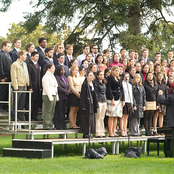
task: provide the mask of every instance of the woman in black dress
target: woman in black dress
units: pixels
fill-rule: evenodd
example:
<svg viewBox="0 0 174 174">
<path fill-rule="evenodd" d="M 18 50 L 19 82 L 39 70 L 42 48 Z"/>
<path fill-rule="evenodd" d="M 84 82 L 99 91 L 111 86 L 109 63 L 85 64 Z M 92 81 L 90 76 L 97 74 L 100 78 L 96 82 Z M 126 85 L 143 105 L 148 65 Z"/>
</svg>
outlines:
<svg viewBox="0 0 174 174">
<path fill-rule="evenodd" d="M 94 76 L 93 72 L 89 71 L 87 74 L 87 77 L 84 82 L 82 86 L 80 98 L 81 114 L 81 126 L 79 132 L 82 133 L 83 133 L 83 138 L 89 138 L 89 133 L 92 133 L 95 134 L 96 132 L 96 126 L 95 113 L 97 113 L 98 104 L 96 94 L 95 92 L 96 88 L 94 83 L 93 82 Z M 89 131 L 89 125 L 90 127 L 90 132 Z M 89 102 L 89 98 L 91 99 Z"/>
<path fill-rule="evenodd" d="M 64 75 L 65 71 L 63 66 L 62 65 L 58 65 L 56 68 L 55 73 L 55 77 L 57 81 L 58 85 L 58 90 L 59 100 L 60 101 L 56 102 L 55 113 L 55 128 L 58 130 L 67 129 L 65 121 L 65 114 L 67 103 L 67 99 L 70 92 L 70 88 L 67 80 L 65 76 Z"/>
</svg>

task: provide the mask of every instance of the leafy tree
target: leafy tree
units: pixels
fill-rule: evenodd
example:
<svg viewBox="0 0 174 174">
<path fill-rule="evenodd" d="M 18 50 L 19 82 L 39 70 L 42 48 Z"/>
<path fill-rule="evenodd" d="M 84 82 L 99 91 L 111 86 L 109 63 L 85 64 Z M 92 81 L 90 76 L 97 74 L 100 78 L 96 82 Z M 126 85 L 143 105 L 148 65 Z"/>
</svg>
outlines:
<svg viewBox="0 0 174 174">
<path fill-rule="evenodd" d="M 65 45 L 68 43 L 73 44 L 80 47 L 84 42 L 90 43 L 95 43 L 101 46 L 103 40 L 106 36 L 110 42 L 109 46 L 114 50 L 116 43 L 120 43 L 120 45 L 128 49 L 132 48 L 136 49 L 140 51 L 143 47 L 147 47 L 151 50 L 154 51 L 162 49 L 158 44 L 160 44 L 168 37 L 167 33 L 161 32 L 157 29 L 165 25 L 165 30 L 173 34 L 174 32 L 174 28 L 171 21 L 167 21 L 163 13 L 164 11 L 170 15 L 172 15 L 172 11 L 171 8 L 174 4 L 174 0 L 48 0 L 37 0 L 39 1 L 30 0 L 31 4 L 33 8 L 37 8 L 36 12 L 32 14 L 28 12 L 25 17 L 26 21 L 23 25 L 26 30 L 30 32 L 34 31 L 39 24 L 45 21 L 45 29 L 48 33 L 52 33 L 56 31 L 60 32 L 64 27 L 71 28 L 72 24 L 72 20 L 75 18 L 79 20 L 68 37 L 64 40 Z M 2 11 L 6 11 L 12 2 L 12 1 L 1 0 L 4 5 L 0 10 Z M 86 32 L 90 31 L 92 37 L 89 41 L 86 36 Z M 80 39 L 83 34 L 84 38 Z M 160 34 L 164 34 L 163 38 Z M 158 40 L 157 44 L 154 42 Z"/>
</svg>

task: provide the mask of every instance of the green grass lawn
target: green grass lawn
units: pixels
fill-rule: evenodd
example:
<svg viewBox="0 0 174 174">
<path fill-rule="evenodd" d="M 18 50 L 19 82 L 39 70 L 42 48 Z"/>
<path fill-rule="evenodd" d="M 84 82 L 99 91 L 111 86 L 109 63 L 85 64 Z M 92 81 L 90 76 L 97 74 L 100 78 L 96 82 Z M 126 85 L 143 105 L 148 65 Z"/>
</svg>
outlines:
<svg viewBox="0 0 174 174">
<path fill-rule="evenodd" d="M 6 136 L 4 137 L 0 137 L 0 173 L 21 173 L 19 174 L 28 173 L 64 173 L 62 174 L 69 173 L 108 173 L 106 174 L 115 173 L 113 174 L 120 173 L 127 173 L 125 174 L 134 173 L 144 174 L 156 173 L 161 174 L 165 173 L 170 174 L 174 173 L 174 158 L 165 158 L 163 151 L 163 145 L 160 145 L 160 155 L 158 158 L 156 150 L 156 145 L 151 144 L 150 150 L 150 156 L 147 156 L 147 154 L 142 154 L 140 158 L 137 159 L 133 158 L 125 158 L 124 153 L 128 146 L 125 142 L 124 147 L 120 145 L 120 155 L 111 155 L 111 146 L 109 142 L 107 146 L 108 155 L 104 159 L 100 159 L 96 160 L 86 159 L 82 156 L 79 148 L 74 145 L 68 145 L 66 150 L 62 149 L 59 145 L 55 146 L 55 154 L 53 159 L 36 159 L 16 158 L 2 157 L 2 151 L 3 147 L 11 147 L 11 136 Z M 25 138 L 25 135 L 17 135 L 16 138 Z M 96 144 L 95 148 L 101 147 L 101 144 Z M 136 142 L 134 142 L 132 146 L 136 146 Z"/>
</svg>

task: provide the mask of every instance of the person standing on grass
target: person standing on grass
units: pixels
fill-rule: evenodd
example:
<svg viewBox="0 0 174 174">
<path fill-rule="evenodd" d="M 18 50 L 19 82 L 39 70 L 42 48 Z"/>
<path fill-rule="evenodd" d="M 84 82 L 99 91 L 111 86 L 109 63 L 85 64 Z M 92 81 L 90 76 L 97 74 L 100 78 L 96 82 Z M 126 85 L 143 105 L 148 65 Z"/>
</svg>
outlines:
<svg viewBox="0 0 174 174">
<path fill-rule="evenodd" d="M 130 128 L 132 136 L 139 136 L 140 134 L 139 128 L 140 124 L 140 119 L 143 118 L 144 114 L 143 111 L 145 111 L 146 101 L 146 95 L 145 90 L 142 84 L 142 79 L 140 75 L 141 74 L 135 74 L 134 78 L 133 79 L 133 84 L 132 86 L 133 90 L 134 106 L 133 104 L 134 108 L 133 106 L 134 112 L 132 114 L 130 122 Z"/>
<path fill-rule="evenodd" d="M 108 78 L 107 76 L 106 92 L 107 102 L 107 106 L 106 115 L 109 117 L 108 120 L 109 135 L 110 137 L 114 137 L 119 136 L 114 132 L 116 131 L 117 121 L 117 117 L 122 117 L 123 109 L 123 108 L 125 104 L 125 98 L 123 89 L 122 82 L 119 76 L 119 66 L 113 66 L 111 70 L 111 74 Z"/>
<path fill-rule="evenodd" d="M 42 81 L 43 90 L 42 97 L 44 106 L 43 113 L 43 129 L 47 130 L 51 130 L 55 128 L 51 127 L 53 126 L 52 121 L 54 114 L 55 110 L 56 100 L 58 103 L 59 99 L 58 93 L 57 89 L 58 85 L 54 75 L 55 70 L 55 66 L 52 64 L 47 64 L 45 69 L 44 71 L 45 75 L 43 76 Z"/>
</svg>

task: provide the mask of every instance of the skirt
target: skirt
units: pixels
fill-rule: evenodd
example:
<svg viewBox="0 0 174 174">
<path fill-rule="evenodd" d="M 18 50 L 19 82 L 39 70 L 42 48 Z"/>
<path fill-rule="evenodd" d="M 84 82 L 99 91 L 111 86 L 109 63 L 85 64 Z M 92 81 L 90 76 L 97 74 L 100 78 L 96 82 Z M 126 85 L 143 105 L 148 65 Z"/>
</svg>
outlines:
<svg viewBox="0 0 174 174">
<path fill-rule="evenodd" d="M 156 110 L 156 101 L 153 101 L 149 102 L 151 101 L 146 101 L 146 110 Z"/>
<path fill-rule="evenodd" d="M 110 117 L 122 117 L 123 111 L 122 105 L 122 101 L 120 99 L 116 101 L 115 102 L 115 106 L 112 105 L 112 101 L 111 100 L 107 100 L 107 106 L 106 115 Z"/>
<path fill-rule="evenodd" d="M 129 116 L 133 114 L 132 109 L 133 109 L 131 103 L 125 103 L 125 106 L 123 108 L 123 114 L 125 115 L 129 115 Z"/>
<path fill-rule="evenodd" d="M 75 94 L 71 93 L 70 93 L 68 97 L 68 106 L 79 107 L 80 107 L 80 100 Z"/>
</svg>

